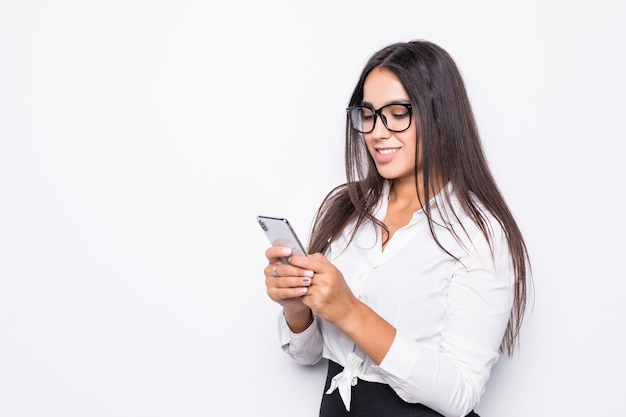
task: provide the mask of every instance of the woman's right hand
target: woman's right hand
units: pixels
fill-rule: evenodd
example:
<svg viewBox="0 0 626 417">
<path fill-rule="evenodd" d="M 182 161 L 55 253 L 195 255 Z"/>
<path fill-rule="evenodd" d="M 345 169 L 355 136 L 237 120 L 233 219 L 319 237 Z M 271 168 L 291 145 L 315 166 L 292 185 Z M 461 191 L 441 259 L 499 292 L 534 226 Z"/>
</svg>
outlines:
<svg viewBox="0 0 626 417">
<path fill-rule="evenodd" d="M 284 310 L 285 317 L 290 328 L 295 334 L 305 330 L 312 322 L 312 313 L 310 308 L 303 303 L 302 298 L 307 292 L 314 274 L 313 271 L 303 269 L 289 264 L 283 264 L 279 258 L 292 256 L 292 252 L 290 248 L 277 246 L 272 246 L 266 250 L 265 255 L 268 260 L 268 264 L 264 270 L 266 287 L 268 296 L 274 301 L 282 306 Z"/>
</svg>

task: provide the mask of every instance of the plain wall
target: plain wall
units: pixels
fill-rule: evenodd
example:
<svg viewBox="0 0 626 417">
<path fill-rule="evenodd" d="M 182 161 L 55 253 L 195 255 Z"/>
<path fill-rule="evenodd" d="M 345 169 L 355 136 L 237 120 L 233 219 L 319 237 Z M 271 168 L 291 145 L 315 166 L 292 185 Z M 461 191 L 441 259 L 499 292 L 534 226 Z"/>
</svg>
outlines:
<svg viewBox="0 0 626 417">
<path fill-rule="evenodd" d="M 266 297 L 262 271 L 267 243 L 254 217 L 258 214 L 288 217 L 303 238 L 307 236 L 315 210 L 328 190 L 343 181 L 344 110 L 361 68 L 371 53 L 389 43 L 420 38 L 438 43 L 451 53 L 464 75 L 491 168 L 526 237 L 534 267 L 535 299 L 525 322 L 518 355 L 498 362 L 477 411 L 484 417 L 616 415 L 622 408 L 625 348 L 621 334 L 626 316 L 624 258 L 626 224 L 623 215 L 625 84 L 626 7 L 619 1 L 314 1 L 23 1 L 0 1 L 0 416 L 316 416 L 326 368 L 297 366 L 279 348 L 276 333 L 277 306 Z"/>
</svg>

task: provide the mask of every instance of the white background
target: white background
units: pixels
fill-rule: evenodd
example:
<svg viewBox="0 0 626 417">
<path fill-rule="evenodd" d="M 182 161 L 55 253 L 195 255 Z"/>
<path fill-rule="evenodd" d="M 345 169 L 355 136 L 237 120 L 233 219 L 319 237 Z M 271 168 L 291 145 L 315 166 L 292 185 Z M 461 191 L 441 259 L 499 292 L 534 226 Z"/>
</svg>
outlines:
<svg viewBox="0 0 626 417">
<path fill-rule="evenodd" d="M 343 181 L 344 108 L 368 55 L 388 43 L 419 38 L 435 41 L 450 52 L 463 72 L 492 169 L 527 239 L 534 266 L 536 298 L 525 324 L 518 355 L 498 362 L 478 410 L 483 417 L 617 415 L 623 408 L 625 289 L 624 256 L 626 228 L 623 206 L 626 73 L 626 6 L 620 1 L 285 1 L 5 1 L 0 1 L 0 416 L 316 416 L 325 374 L 324 366 L 302 367 L 291 362 L 278 348 L 275 319 L 279 309 L 264 293 L 263 274 L 266 241 L 254 219 L 258 213 L 288 217 L 305 240 L 317 205 L 329 189 Z"/>
</svg>

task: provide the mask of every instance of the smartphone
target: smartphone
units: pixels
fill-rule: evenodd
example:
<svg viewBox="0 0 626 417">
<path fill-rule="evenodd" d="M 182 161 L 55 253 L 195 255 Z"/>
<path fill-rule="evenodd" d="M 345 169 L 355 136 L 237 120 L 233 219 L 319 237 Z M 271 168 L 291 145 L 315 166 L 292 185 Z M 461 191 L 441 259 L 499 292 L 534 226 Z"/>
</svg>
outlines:
<svg viewBox="0 0 626 417">
<path fill-rule="evenodd" d="M 281 246 L 290 247 L 294 254 L 308 256 L 308 255 L 301 242 L 288 220 L 284 218 L 263 216 L 257 216 L 257 221 L 273 246 Z M 279 259 L 284 263 L 289 263 L 289 256 Z"/>
</svg>

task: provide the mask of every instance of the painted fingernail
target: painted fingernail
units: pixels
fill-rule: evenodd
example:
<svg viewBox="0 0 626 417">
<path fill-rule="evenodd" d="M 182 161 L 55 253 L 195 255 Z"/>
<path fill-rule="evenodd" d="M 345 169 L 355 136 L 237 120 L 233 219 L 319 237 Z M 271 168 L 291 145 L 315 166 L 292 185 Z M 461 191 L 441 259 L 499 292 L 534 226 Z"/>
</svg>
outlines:
<svg viewBox="0 0 626 417">
<path fill-rule="evenodd" d="M 309 277 L 313 277 L 314 275 L 314 271 L 310 270 L 305 270 L 304 273 L 305 276 Z"/>
<path fill-rule="evenodd" d="M 302 281 L 302 283 L 307 284 L 308 284 L 312 281 L 311 280 L 310 278 L 303 278 Z"/>
<path fill-rule="evenodd" d="M 299 290 L 300 293 L 302 294 L 306 294 L 308 290 L 307 287 L 301 287 Z"/>
</svg>

